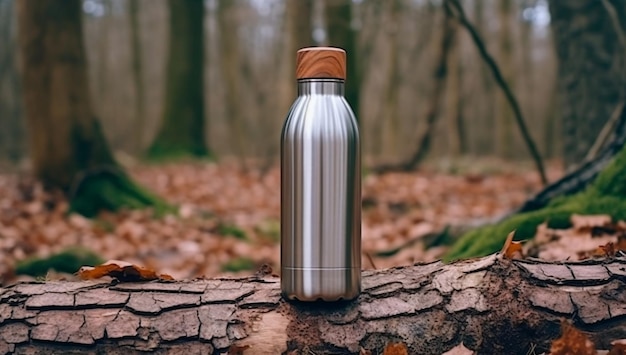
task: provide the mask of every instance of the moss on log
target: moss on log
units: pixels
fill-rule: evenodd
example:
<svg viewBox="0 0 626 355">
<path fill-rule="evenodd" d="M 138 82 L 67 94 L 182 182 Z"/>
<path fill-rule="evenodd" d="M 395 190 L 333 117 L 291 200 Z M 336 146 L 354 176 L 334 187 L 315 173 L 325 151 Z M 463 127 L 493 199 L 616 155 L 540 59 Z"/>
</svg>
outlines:
<svg viewBox="0 0 626 355">
<path fill-rule="evenodd" d="M 608 214 L 615 220 L 626 220 L 626 149 L 622 149 L 608 165 L 586 189 L 573 195 L 557 197 L 544 207 L 536 210 L 513 215 L 499 223 L 478 228 L 463 235 L 452 247 L 444 259 L 453 260 L 487 255 L 500 249 L 510 231 L 516 230 L 515 240 L 531 239 L 535 234 L 538 225 L 547 221 L 550 227 L 557 228 L 569 228 L 569 220 L 572 214 Z"/>
</svg>

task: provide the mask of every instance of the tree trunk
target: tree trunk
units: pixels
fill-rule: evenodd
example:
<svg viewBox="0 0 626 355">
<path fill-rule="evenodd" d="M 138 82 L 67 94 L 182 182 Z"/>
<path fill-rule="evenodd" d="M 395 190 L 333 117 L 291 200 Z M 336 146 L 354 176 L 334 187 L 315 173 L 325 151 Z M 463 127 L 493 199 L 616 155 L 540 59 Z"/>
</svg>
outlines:
<svg viewBox="0 0 626 355">
<path fill-rule="evenodd" d="M 236 1 L 219 1 L 218 8 L 218 18 L 220 58 L 222 73 L 222 80 L 224 85 L 225 95 L 225 113 L 234 152 L 243 159 L 246 154 L 244 115 L 241 105 L 241 96 L 245 94 L 241 84 L 242 78 L 242 60 L 239 35 L 236 13 L 237 7 L 241 3 Z"/>
<path fill-rule="evenodd" d="M 129 11 L 131 30 L 132 71 L 135 94 L 135 127 L 136 131 L 135 140 L 135 146 L 136 152 L 140 152 L 144 147 L 144 133 L 146 128 L 145 119 L 145 93 L 143 81 L 142 68 L 139 16 L 140 10 L 139 0 L 129 0 Z"/>
<path fill-rule="evenodd" d="M 166 72 L 166 80 L 165 105 L 163 113 L 163 120 L 159 131 L 148 152 L 148 157 L 155 158 L 189 156 L 201 157 L 209 155 L 205 140 L 204 89 L 204 44 L 204 2 L 200 0 L 169 0 L 170 23 L 169 38 L 169 56 Z"/>
<path fill-rule="evenodd" d="M 514 90 L 513 77 L 513 34 L 511 30 L 514 21 L 513 12 L 513 4 L 511 0 L 498 0 L 499 30 L 498 36 L 499 42 L 498 52 L 499 56 L 498 60 L 503 78 L 511 89 Z M 503 158 L 512 158 L 514 147 L 513 137 L 513 119 L 511 109 L 504 94 L 500 91 L 495 92 L 496 118 L 496 130 L 497 154 Z"/>
<path fill-rule="evenodd" d="M 137 187 L 118 166 L 113 157 L 97 120 L 94 115 L 89 95 L 81 19 L 81 2 L 77 0 L 26 0 L 16 2 L 19 28 L 19 44 L 25 116 L 29 133 L 31 157 L 35 174 L 49 187 L 60 188 L 69 193 L 72 209 L 89 216 L 95 214 L 100 208 L 115 209 L 122 207 L 140 207 L 162 203 L 156 198 Z"/>
<path fill-rule="evenodd" d="M 625 97 L 624 81 L 626 81 L 625 50 L 619 43 L 616 29 L 602 1 L 590 0 L 577 0 L 563 1 L 551 0 L 549 4 L 557 56 L 559 60 L 559 71 L 558 75 L 563 133 L 563 154 L 566 167 L 573 167 L 581 162 L 611 113 Z M 626 17 L 626 2 L 619 0 L 610 1 L 622 22 Z"/>
<path fill-rule="evenodd" d="M 343 48 L 347 53 L 346 61 L 346 74 L 345 97 L 353 110 L 358 121 L 360 120 L 359 103 L 359 98 L 361 82 L 361 78 L 358 59 L 359 55 L 357 48 L 358 33 L 352 27 L 353 12 L 351 0 L 326 0 L 325 5 L 325 14 L 327 26 L 328 45 Z"/>
<path fill-rule="evenodd" d="M 448 146 L 447 154 L 457 157 L 465 152 L 464 133 L 462 115 L 462 97 L 461 88 L 462 84 L 461 75 L 461 63 L 460 59 L 461 43 L 456 32 L 453 35 L 447 66 L 449 71 L 447 80 L 449 81 L 446 86 L 445 109 Z"/>
<path fill-rule="evenodd" d="M 4 43 L 0 48 L 0 128 L 0 156 L 0 165 L 2 165 L 4 158 L 8 157 L 9 163 L 18 164 L 25 154 L 25 143 L 24 124 L 22 120 L 22 108 L 20 104 L 21 99 L 20 94 L 20 83 L 18 78 L 16 49 L 17 45 L 15 36 L 16 24 L 14 13 L 15 1 L 7 1 L 0 4 L 0 43 Z"/>
<path fill-rule="evenodd" d="M 378 355 L 389 342 L 404 342 L 411 354 L 440 354 L 461 343 L 469 349 L 486 354 L 526 354 L 533 350 L 537 353 L 548 351 L 550 340 L 559 336 L 559 323 L 562 318 L 571 319 L 575 326 L 588 333 L 597 348 L 608 349 L 611 341 L 626 337 L 624 322 L 619 321 L 626 313 L 626 263 L 623 259 L 550 264 L 539 261 L 509 261 L 493 255 L 485 258 L 445 265 L 440 262 L 364 272 L 362 295 L 354 302 L 332 303 L 288 303 L 281 299 L 278 279 L 274 277 L 256 277 L 245 279 L 217 279 L 159 283 L 55 282 L 20 284 L 0 289 L 0 351 L 20 353 L 86 353 L 129 354 L 143 351 L 203 353 L 262 354 L 320 354 L 359 353 L 362 348 Z"/>
</svg>

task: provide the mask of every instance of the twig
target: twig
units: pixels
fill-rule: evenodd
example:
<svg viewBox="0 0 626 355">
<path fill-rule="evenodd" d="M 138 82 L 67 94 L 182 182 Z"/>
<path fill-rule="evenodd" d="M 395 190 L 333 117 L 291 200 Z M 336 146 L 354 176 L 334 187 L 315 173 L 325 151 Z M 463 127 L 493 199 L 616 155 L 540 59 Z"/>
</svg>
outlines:
<svg viewBox="0 0 626 355">
<path fill-rule="evenodd" d="M 542 160 L 542 159 L 528 130 L 519 105 L 513 93 L 503 77 L 495 60 L 487 51 L 486 47 L 475 28 L 469 21 L 461 5 L 458 0 L 445 0 L 446 3 L 450 3 L 455 10 L 459 21 L 466 29 L 469 33 L 481 56 L 491 71 L 498 85 L 503 92 L 513 111 L 517 123 L 524 140 L 534 161 L 542 182 L 545 186 L 548 182 Z"/>
</svg>

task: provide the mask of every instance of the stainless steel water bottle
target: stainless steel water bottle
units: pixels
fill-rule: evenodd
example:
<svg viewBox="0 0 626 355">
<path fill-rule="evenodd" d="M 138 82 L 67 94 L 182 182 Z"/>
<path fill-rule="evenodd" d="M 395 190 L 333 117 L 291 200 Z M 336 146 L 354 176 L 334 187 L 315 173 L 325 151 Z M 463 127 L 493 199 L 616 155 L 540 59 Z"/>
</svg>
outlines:
<svg viewBox="0 0 626 355">
<path fill-rule="evenodd" d="M 296 74 L 298 83 L 298 95 L 290 110 L 283 127 L 281 139 L 281 284 L 283 297 L 303 301 L 353 299 L 359 295 L 361 287 L 361 224 L 360 153 L 358 129 L 355 117 L 344 96 L 344 85 L 346 69 L 346 53 L 340 48 L 312 47 L 299 50 L 297 54 Z"/>
</svg>

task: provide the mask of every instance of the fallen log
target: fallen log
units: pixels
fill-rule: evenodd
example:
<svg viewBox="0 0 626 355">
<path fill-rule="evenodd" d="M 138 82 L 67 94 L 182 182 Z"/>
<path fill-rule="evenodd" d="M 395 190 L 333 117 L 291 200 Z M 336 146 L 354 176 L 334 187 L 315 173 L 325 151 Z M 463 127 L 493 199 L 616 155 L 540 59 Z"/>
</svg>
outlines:
<svg viewBox="0 0 626 355">
<path fill-rule="evenodd" d="M 579 262 L 548 263 L 537 260 L 508 260 L 492 255 L 484 258 L 446 265 L 440 262 L 364 272 L 362 295 L 354 302 L 305 304 L 284 302 L 280 296 L 279 280 L 273 276 L 241 279 L 213 279 L 172 282 L 118 283 L 103 281 L 22 283 L 0 289 L 0 353 L 35 353 L 127 354 L 148 351 L 159 353 L 305 354 L 358 353 L 364 349 L 378 355 L 389 342 L 403 342 L 412 354 L 441 354 L 461 343 L 481 354 L 525 354 L 532 349 L 537 353 L 547 351 L 551 340 L 558 337 L 561 318 L 570 319 L 576 327 L 588 333 L 598 349 L 608 349 L 612 340 L 626 338 L 626 259 L 594 260 Z"/>
</svg>

